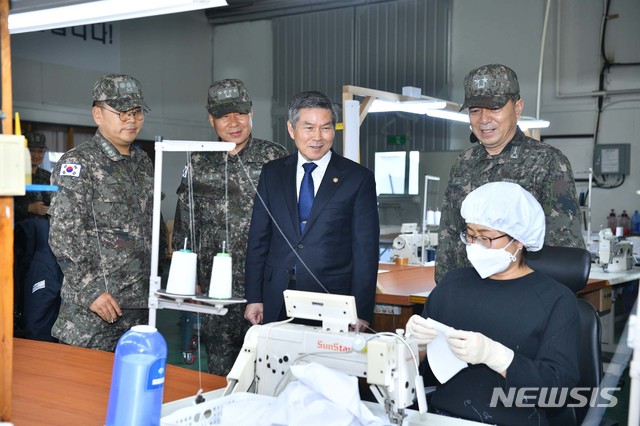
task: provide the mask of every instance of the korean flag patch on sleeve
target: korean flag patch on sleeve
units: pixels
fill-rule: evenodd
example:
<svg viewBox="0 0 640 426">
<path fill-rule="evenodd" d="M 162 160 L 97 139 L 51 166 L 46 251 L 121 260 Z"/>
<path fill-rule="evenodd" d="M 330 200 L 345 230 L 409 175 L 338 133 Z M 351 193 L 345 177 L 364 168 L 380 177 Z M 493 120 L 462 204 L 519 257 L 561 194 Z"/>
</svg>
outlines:
<svg viewBox="0 0 640 426">
<path fill-rule="evenodd" d="M 82 166 L 78 164 L 62 164 L 59 175 L 64 176 L 79 177 Z"/>
</svg>

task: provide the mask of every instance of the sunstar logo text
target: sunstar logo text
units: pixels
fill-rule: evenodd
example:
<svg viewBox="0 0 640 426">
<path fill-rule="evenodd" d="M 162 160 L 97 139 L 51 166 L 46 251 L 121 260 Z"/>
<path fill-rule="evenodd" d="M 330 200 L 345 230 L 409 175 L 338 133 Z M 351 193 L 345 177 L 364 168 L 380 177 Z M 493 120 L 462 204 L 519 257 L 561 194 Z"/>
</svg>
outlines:
<svg viewBox="0 0 640 426">
<path fill-rule="evenodd" d="M 317 340 L 317 348 L 320 349 L 338 352 L 347 352 L 351 351 L 351 347 L 345 346 L 337 342 L 327 343 L 321 340 Z"/>
<path fill-rule="evenodd" d="M 590 388 L 586 387 L 566 388 L 545 388 L 525 387 L 517 389 L 510 387 L 506 393 L 502 388 L 494 388 L 490 404 L 491 407 L 497 407 L 498 401 L 507 408 L 514 407 L 525 408 L 537 406 L 542 408 L 565 407 L 584 407 L 588 405 L 590 407 L 612 407 L 616 405 L 619 400 L 612 394 L 621 388 Z"/>
</svg>

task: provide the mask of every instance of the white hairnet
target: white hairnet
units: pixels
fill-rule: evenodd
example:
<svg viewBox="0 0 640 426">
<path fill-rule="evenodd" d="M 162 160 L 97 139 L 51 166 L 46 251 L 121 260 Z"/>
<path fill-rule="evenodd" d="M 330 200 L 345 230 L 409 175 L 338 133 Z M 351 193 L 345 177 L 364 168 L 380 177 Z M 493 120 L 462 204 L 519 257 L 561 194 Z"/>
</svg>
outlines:
<svg viewBox="0 0 640 426">
<path fill-rule="evenodd" d="M 517 184 L 509 182 L 492 182 L 483 185 L 467 195 L 461 206 L 461 214 L 466 222 L 483 226 L 506 233 L 520 242 L 530 251 L 537 251 L 541 249 L 544 243 L 545 229 L 545 217 L 543 209 L 533 195 Z"/>
</svg>

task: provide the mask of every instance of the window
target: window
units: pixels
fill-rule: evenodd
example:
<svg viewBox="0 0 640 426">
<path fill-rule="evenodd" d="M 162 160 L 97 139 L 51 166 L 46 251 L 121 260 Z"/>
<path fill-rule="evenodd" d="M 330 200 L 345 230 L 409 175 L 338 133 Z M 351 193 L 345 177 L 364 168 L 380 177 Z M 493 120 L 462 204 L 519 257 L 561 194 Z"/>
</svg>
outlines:
<svg viewBox="0 0 640 426">
<path fill-rule="evenodd" d="M 407 160 L 407 152 L 379 152 L 375 153 L 375 164 L 374 164 L 377 194 L 407 194 L 414 195 L 419 193 L 419 151 L 410 151 L 408 163 Z"/>
</svg>

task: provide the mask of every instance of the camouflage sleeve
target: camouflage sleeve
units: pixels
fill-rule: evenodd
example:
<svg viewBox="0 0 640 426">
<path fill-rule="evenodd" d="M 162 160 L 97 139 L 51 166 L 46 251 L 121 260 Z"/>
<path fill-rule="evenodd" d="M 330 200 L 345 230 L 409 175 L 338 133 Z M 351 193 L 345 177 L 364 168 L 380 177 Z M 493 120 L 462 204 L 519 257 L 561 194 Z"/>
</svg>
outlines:
<svg viewBox="0 0 640 426">
<path fill-rule="evenodd" d="M 72 303 L 88 308 L 91 303 L 105 291 L 105 284 L 100 262 L 100 258 L 96 242 L 96 236 L 92 210 L 93 190 L 91 179 L 85 163 L 81 158 L 63 157 L 58 163 L 52 175 L 52 184 L 60 186 L 58 192 L 54 195 L 49 212 L 51 220 L 49 243 L 65 276 L 63 291 L 63 298 L 71 298 Z M 79 171 L 78 176 L 70 175 L 61 176 L 61 168 L 63 164 L 71 164 L 84 165 Z"/>
<path fill-rule="evenodd" d="M 460 163 L 458 159 L 450 171 L 449 181 L 445 191 L 441 212 L 441 216 L 436 254 L 435 271 L 435 278 L 436 284 L 449 270 L 464 266 L 459 264 L 458 257 L 460 241 L 458 235 L 465 225 L 459 212 L 459 206 L 462 200 L 459 198 L 466 196 L 463 194 L 458 194 L 451 185 L 452 177 L 456 175 L 457 171 L 460 167 Z"/>
<path fill-rule="evenodd" d="M 172 250 L 177 251 L 184 248 L 184 242 L 186 237 L 191 243 L 187 246 L 193 247 L 189 230 L 189 209 L 188 194 L 186 181 L 186 177 L 183 177 L 180 185 L 177 190 L 178 198 L 174 218 L 174 222 L 172 238 Z"/>
<path fill-rule="evenodd" d="M 269 160 L 280 158 L 289 155 L 289 153 L 285 147 L 279 144 L 278 145 L 278 150 L 277 148 L 275 155 Z"/>
<path fill-rule="evenodd" d="M 545 244 L 555 246 L 577 247 L 584 248 L 585 246 L 582 236 L 582 220 L 580 208 L 577 199 L 574 178 L 570 163 L 564 154 L 557 150 L 552 150 L 550 157 L 546 163 L 546 175 L 541 176 L 540 183 L 542 187 L 540 193 L 540 202 L 547 218 L 547 226 L 545 238 Z"/>
</svg>

